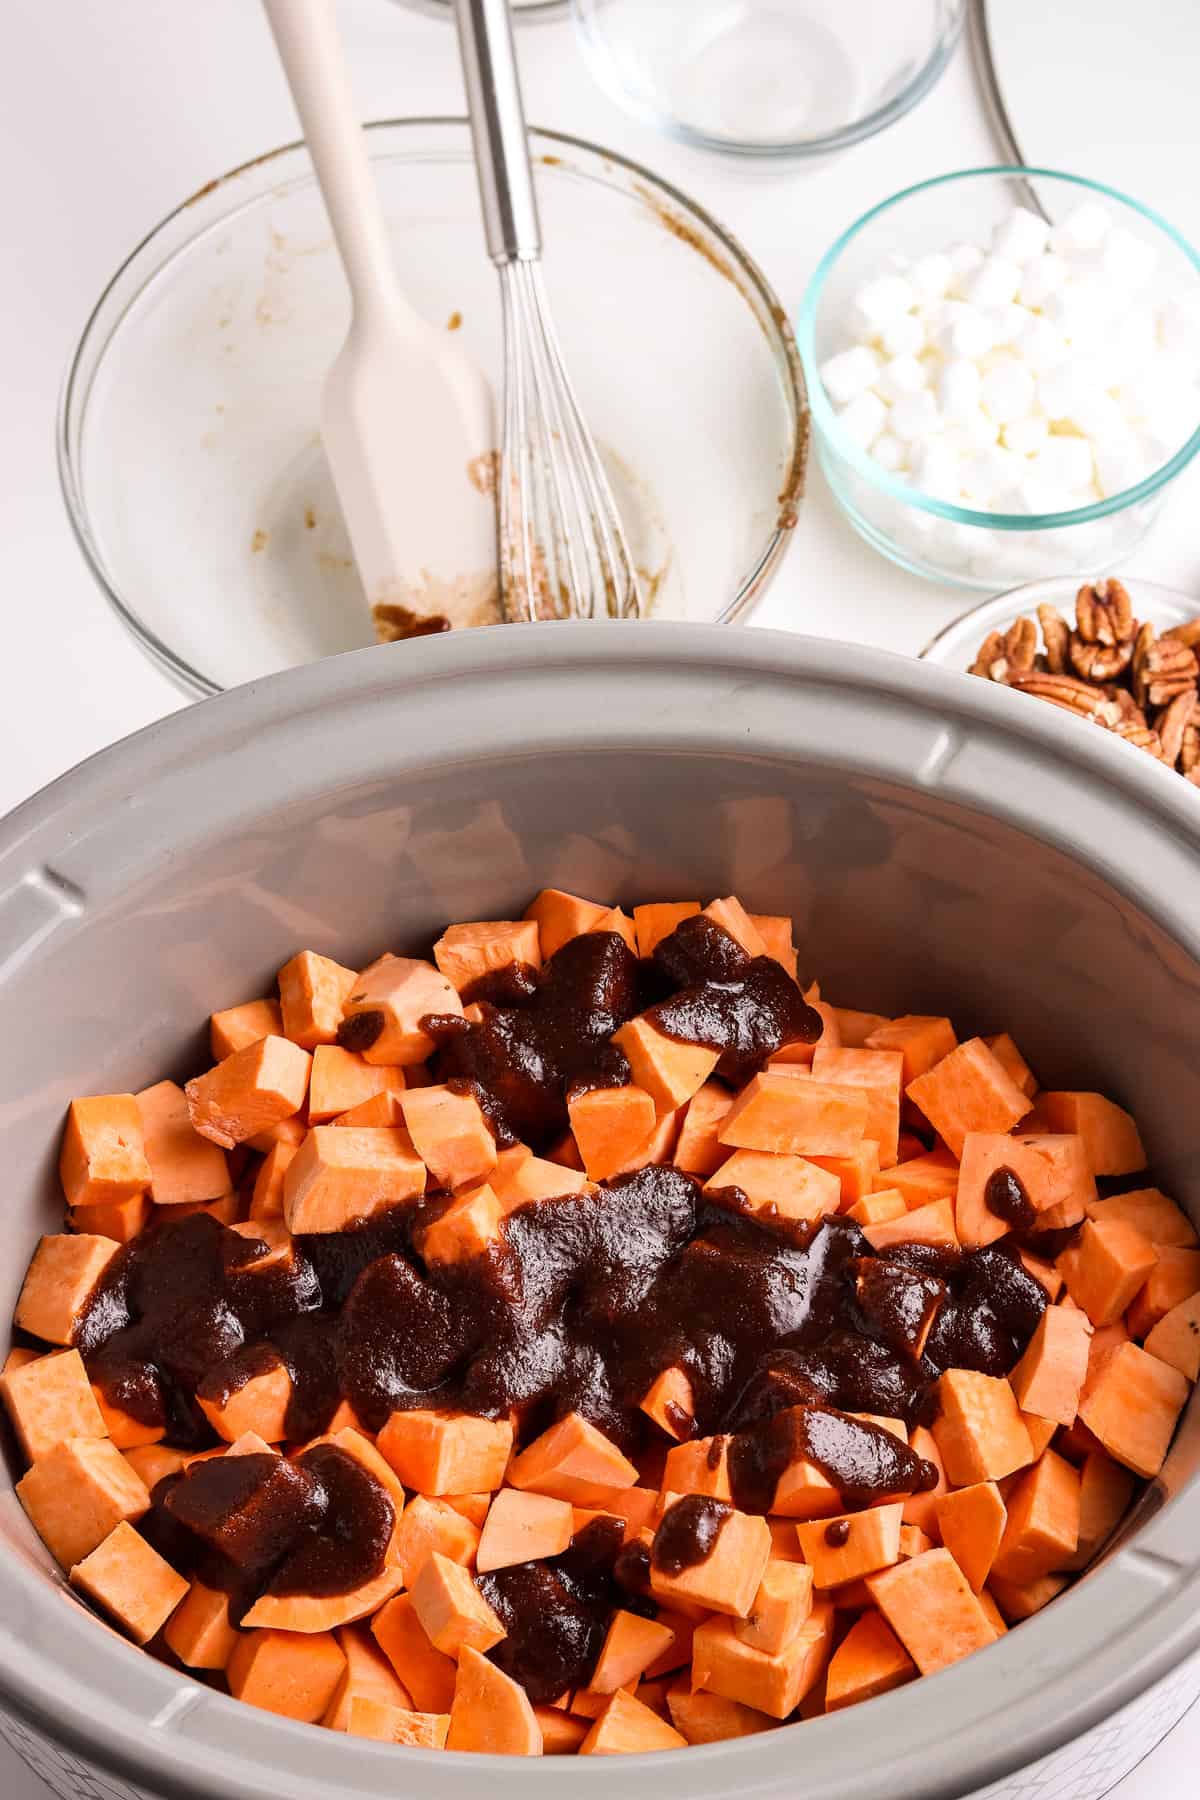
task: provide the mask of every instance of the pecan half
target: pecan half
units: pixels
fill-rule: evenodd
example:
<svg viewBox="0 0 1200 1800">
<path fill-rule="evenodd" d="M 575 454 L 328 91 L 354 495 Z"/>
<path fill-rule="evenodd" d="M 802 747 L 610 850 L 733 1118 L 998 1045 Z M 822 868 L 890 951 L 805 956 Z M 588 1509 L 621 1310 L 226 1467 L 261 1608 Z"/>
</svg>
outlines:
<svg viewBox="0 0 1200 1800">
<path fill-rule="evenodd" d="M 993 630 L 985 639 L 981 645 L 975 660 L 970 666 L 968 673 L 988 680 L 1003 681 L 1006 668 L 1004 657 L 1004 639 L 1001 633 Z"/>
<path fill-rule="evenodd" d="M 1033 671 L 1012 677 L 1010 685 L 1017 690 L 1046 700 L 1081 717 L 1104 722 L 1104 709 L 1111 704 L 1102 689 L 1064 674 L 1041 673 Z"/>
<path fill-rule="evenodd" d="M 1196 712 L 1197 701 L 1194 689 L 1181 693 L 1165 708 L 1156 721 L 1156 729 L 1161 740 L 1163 761 L 1174 767 L 1181 754 L 1185 734 Z"/>
<path fill-rule="evenodd" d="M 1142 710 L 1137 704 L 1129 690 L 1122 685 L 1110 685 L 1105 688 L 1106 697 L 1113 707 L 1115 722 L 1135 722 L 1144 727 L 1148 722 Z"/>
<path fill-rule="evenodd" d="M 1080 637 L 1089 642 L 1111 646 L 1132 638 L 1135 632 L 1132 605 L 1128 592 L 1118 580 L 1111 579 L 1081 586 L 1076 597 L 1077 628 Z"/>
<path fill-rule="evenodd" d="M 1066 671 L 1071 630 L 1066 620 L 1056 608 L 1047 603 L 1041 603 L 1037 609 L 1045 646 L 1047 668 L 1052 672 L 1060 674 Z"/>
<path fill-rule="evenodd" d="M 1193 649 L 1200 644 L 1200 617 L 1169 629 L 1162 634 L 1163 639 L 1181 643 Z"/>
<path fill-rule="evenodd" d="M 1200 724 L 1193 722 L 1185 727 L 1179 757 L 1179 766 L 1182 772 L 1190 775 L 1200 767 Z"/>
<path fill-rule="evenodd" d="M 1158 734 L 1150 728 L 1130 723 L 1123 723 L 1115 728 L 1116 734 L 1128 742 L 1145 751 L 1159 760 L 1162 756 L 1162 746 Z"/>
<path fill-rule="evenodd" d="M 1111 682 L 1128 668 L 1132 660 L 1134 649 L 1133 639 L 1129 638 L 1115 643 L 1089 641 L 1076 632 L 1069 636 L 1069 657 L 1071 666 L 1080 678 L 1101 683 Z"/>
<path fill-rule="evenodd" d="M 1134 651 L 1134 691 L 1141 704 L 1156 707 L 1169 705 L 1177 696 L 1195 690 L 1200 667 L 1194 652 L 1182 643 L 1165 639 L 1146 643 L 1144 649 Z M 1147 627 L 1143 627 L 1139 639 L 1139 647 Z"/>
<path fill-rule="evenodd" d="M 1030 617 L 1018 617 L 1005 633 L 993 632 L 986 639 L 970 672 L 1001 683 L 1010 681 L 1013 676 L 1033 669 L 1037 653 L 1037 627 Z"/>
</svg>

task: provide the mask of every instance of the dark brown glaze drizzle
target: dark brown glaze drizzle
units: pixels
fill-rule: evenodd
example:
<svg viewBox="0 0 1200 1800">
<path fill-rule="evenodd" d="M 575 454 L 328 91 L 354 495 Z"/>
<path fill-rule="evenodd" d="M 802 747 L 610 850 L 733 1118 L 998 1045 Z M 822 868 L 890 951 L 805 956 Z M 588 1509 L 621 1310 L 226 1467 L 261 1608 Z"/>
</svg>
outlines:
<svg viewBox="0 0 1200 1800">
<path fill-rule="evenodd" d="M 732 1507 L 714 1498 L 697 1495 L 686 1495 L 675 1501 L 665 1512 L 656 1532 L 650 1554 L 650 1567 L 670 1578 L 706 1561 L 715 1548 L 720 1533 L 733 1511 Z"/>
<path fill-rule="evenodd" d="M 787 1042 L 816 1043 L 824 1028 L 820 1015 L 806 1003 L 796 983 L 774 958 L 751 958 L 724 928 L 702 914 L 687 918 L 654 951 L 655 972 L 677 991 L 651 1009 L 650 1017 L 660 1030 L 679 1041 L 702 1044 L 721 1053 L 716 1073 L 734 1085 L 741 1085 Z"/>
<path fill-rule="evenodd" d="M 844 1518 L 832 1521 L 827 1525 L 824 1534 L 824 1542 L 832 1548 L 842 1548 L 848 1542 L 850 1534 L 850 1521 Z"/>
<path fill-rule="evenodd" d="M 858 1306 L 886 1346 L 914 1360 L 919 1360 L 920 1351 L 947 1292 L 946 1283 L 935 1276 L 878 1258 L 862 1258 L 855 1265 Z"/>
<path fill-rule="evenodd" d="M 341 1020 L 337 1032 L 337 1044 L 343 1049 L 360 1054 L 371 1048 L 382 1034 L 386 1021 L 382 1010 L 373 1008 L 349 1014 Z"/>
<path fill-rule="evenodd" d="M 1021 1180 L 1012 1167 L 1002 1166 L 991 1173 L 984 1187 L 984 1201 L 986 1208 L 1012 1228 L 1021 1231 L 1029 1231 L 1036 1225 L 1037 1213 Z"/>
<path fill-rule="evenodd" d="M 728 1467 L 733 1500 L 740 1510 L 766 1514 L 773 1509 L 780 1478 L 788 1465 L 801 1459 L 815 1465 L 838 1490 L 847 1508 L 865 1507 L 894 1495 L 926 1491 L 935 1485 L 939 1474 L 932 1463 L 917 1456 L 904 1442 L 885 1429 L 828 1406 L 811 1404 L 790 1408 L 733 1437 L 729 1446 Z"/>
</svg>

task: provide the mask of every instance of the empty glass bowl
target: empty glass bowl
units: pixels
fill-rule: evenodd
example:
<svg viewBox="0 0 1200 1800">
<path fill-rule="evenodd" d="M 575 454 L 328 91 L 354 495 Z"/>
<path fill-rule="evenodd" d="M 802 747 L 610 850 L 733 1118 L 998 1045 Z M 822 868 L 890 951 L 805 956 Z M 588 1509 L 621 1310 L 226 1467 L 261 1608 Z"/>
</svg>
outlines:
<svg viewBox="0 0 1200 1800">
<path fill-rule="evenodd" d="M 904 269 L 926 253 L 945 251 L 956 244 L 986 246 L 993 228 L 1017 206 L 1040 208 L 1050 222 L 1059 222 L 1084 201 L 1098 199 L 1121 227 L 1157 252 L 1155 280 L 1172 292 L 1194 284 L 1200 271 L 1200 254 L 1158 214 L 1102 184 L 1047 170 L 1014 166 L 976 169 L 940 176 L 902 191 L 862 216 L 831 247 L 812 276 L 799 316 L 798 337 L 808 379 L 817 449 L 823 471 L 850 524 L 876 549 L 911 572 L 942 582 L 995 592 L 1022 582 L 1072 572 L 1098 576 L 1129 558 L 1157 518 L 1169 486 L 1200 449 L 1200 424 L 1145 480 L 1093 503 L 1055 512 L 988 512 L 934 497 L 887 470 L 843 428 L 818 373 L 829 357 L 847 346 L 846 322 L 853 297 L 863 283 L 889 267 Z"/>
<path fill-rule="evenodd" d="M 709 149 L 759 157 L 812 155 L 832 151 L 873 135 L 908 111 L 937 80 L 958 38 L 966 0 L 571 0 L 582 44 L 597 79 L 628 111 L 680 140 Z"/>
</svg>

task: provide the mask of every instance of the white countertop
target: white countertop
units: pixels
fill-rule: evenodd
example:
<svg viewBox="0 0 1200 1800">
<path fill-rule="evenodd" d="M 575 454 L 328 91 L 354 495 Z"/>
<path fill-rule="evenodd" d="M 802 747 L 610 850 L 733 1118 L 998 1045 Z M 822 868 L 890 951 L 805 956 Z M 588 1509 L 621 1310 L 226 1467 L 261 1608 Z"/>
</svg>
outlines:
<svg viewBox="0 0 1200 1800">
<path fill-rule="evenodd" d="M 6 647 L 0 670 L 0 812 L 10 807 L 81 758 L 181 704 L 178 695 L 133 647 L 91 581 L 68 529 L 54 467 L 53 419 L 61 373 L 92 302 L 127 250 L 171 207 L 216 174 L 297 135 L 294 115 L 255 0 L 208 0 L 192 6 L 127 0 L 63 9 L 38 0 L 9 0 L 5 18 L 7 92 L 0 118 L 0 182 L 8 256 L 6 328 L 0 348 L 0 526 L 5 555 Z M 692 191 L 742 238 L 790 308 L 797 306 L 808 274 L 831 239 L 857 214 L 906 183 L 950 169 L 997 160 L 964 46 L 935 91 L 892 130 L 838 158 L 776 170 L 728 162 L 684 149 L 625 119 L 591 83 L 566 23 L 521 29 L 520 48 L 530 120 L 614 145 Z M 907 577 L 868 550 L 841 519 L 814 468 L 795 543 L 756 621 L 914 652 L 972 598 Z M 343 25 L 365 117 L 464 110 L 451 29 L 383 0 L 342 0 Z M 1179 484 L 1135 572 L 1200 594 L 1200 461 Z M 1157 1800 L 1193 1792 L 1200 1749 L 1200 1707 L 1119 1789 L 1120 1800 Z M 0 1794 L 7 1800 L 44 1800 L 46 1792 L 0 1744 Z"/>
</svg>

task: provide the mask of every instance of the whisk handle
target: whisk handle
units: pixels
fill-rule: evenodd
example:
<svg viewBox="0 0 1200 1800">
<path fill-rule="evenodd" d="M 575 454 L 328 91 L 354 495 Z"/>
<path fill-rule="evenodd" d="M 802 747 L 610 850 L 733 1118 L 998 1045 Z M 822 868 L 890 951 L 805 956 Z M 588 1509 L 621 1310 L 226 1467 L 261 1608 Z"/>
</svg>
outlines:
<svg viewBox="0 0 1200 1800">
<path fill-rule="evenodd" d="M 533 181 L 508 0 L 453 0 L 472 130 L 488 251 L 495 263 L 537 259 L 541 253 L 541 233 Z"/>
</svg>

